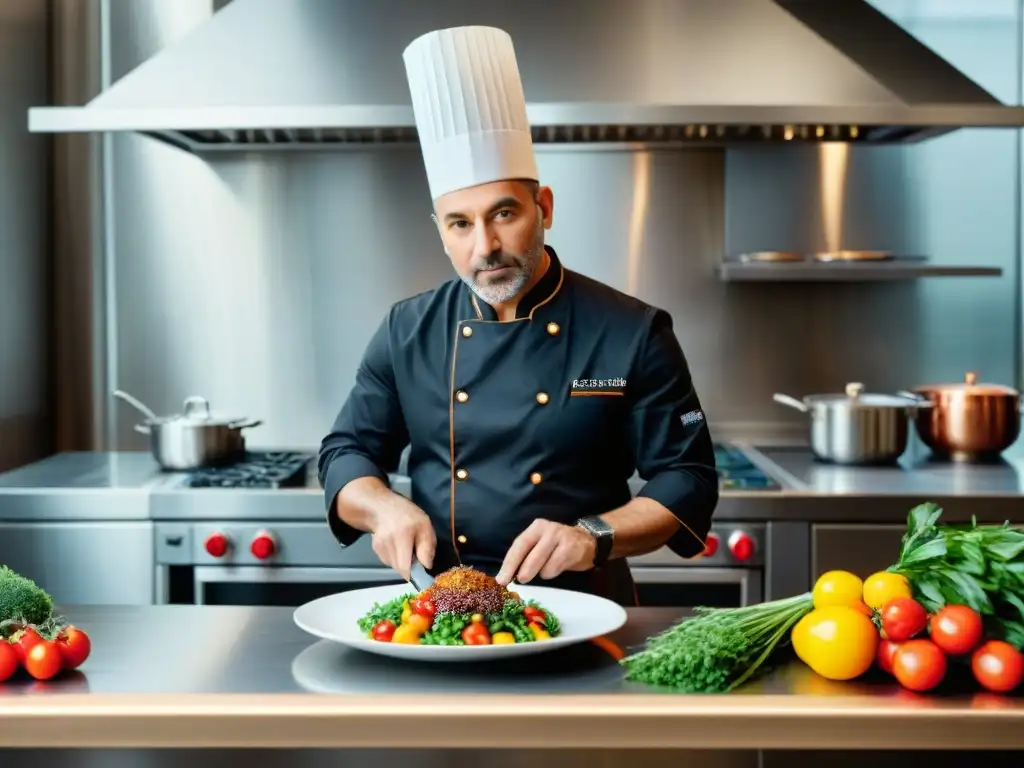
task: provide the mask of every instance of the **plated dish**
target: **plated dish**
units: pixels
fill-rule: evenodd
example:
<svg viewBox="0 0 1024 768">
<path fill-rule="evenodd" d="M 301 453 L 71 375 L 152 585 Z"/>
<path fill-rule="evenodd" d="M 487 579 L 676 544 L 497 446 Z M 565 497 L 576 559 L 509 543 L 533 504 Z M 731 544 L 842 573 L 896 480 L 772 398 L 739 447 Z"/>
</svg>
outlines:
<svg viewBox="0 0 1024 768">
<path fill-rule="evenodd" d="M 612 633 L 626 624 L 626 610 L 608 599 L 574 591 L 530 585 L 516 586 L 508 593 L 485 593 L 477 589 L 445 591 L 455 584 L 471 588 L 476 577 L 462 573 L 453 574 L 450 580 L 440 573 L 428 595 L 434 611 L 433 619 L 416 610 L 430 612 L 426 605 L 414 605 L 420 594 L 407 583 L 347 591 L 323 597 L 297 608 L 293 615 L 296 625 L 310 634 L 339 645 L 376 655 L 415 661 L 442 662 L 479 662 L 545 653 Z M 381 639 L 373 638 L 375 628 Z M 392 629 L 384 621 L 394 624 Z"/>
<path fill-rule="evenodd" d="M 438 575 L 433 585 L 420 593 L 411 592 L 397 596 L 383 604 L 377 603 L 357 621 L 358 628 L 370 639 L 378 642 L 435 646 L 511 645 L 549 640 L 561 634 L 561 625 L 556 615 L 535 601 L 524 600 L 518 593 L 501 586 L 491 577 L 478 570 L 460 566 Z"/>
</svg>

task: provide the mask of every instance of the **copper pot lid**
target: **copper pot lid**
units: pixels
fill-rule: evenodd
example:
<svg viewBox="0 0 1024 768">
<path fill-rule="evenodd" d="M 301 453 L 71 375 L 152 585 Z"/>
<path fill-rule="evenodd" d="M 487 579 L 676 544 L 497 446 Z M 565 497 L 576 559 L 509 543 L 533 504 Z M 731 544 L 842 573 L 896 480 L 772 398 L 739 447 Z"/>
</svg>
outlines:
<svg viewBox="0 0 1024 768">
<path fill-rule="evenodd" d="M 916 386 L 915 391 L 920 392 L 962 392 L 973 395 L 1002 396 L 1018 396 L 1019 392 L 1014 388 L 999 384 L 989 383 L 978 383 L 978 373 L 973 371 L 967 371 L 963 383 Z"/>
</svg>

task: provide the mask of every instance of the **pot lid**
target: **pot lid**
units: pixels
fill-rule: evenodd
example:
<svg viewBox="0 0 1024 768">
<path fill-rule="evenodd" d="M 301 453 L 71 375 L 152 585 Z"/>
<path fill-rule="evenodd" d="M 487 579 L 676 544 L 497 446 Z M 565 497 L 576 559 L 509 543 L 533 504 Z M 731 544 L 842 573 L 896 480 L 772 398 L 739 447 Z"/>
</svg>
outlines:
<svg viewBox="0 0 1024 768">
<path fill-rule="evenodd" d="M 912 399 L 896 395 L 865 393 L 863 383 L 854 382 L 846 385 L 844 394 L 811 395 L 804 398 L 806 404 L 825 404 L 838 405 L 845 404 L 853 406 L 884 408 L 904 408 L 916 404 Z"/>
<path fill-rule="evenodd" d="M 916 386 L 915 391 L 922 392 L 939 392 L 943 391 L 952 392 L 960 391 L 968 394 L 985 395 L 1018 396 L 1018 390 L 1008 386 L 992 383 L 978 383 L 978 373 L 973 371 L 967 371 L 963 383 Z"/>
<path fill-rule="evenodd" d="M 214 413 L 210 409 L 209 403 L 205 398 L 198 396 L 192 396 L 185 399 L 183 406 L 183 413 L 160 417 L 156 422 L 148 422 L 158 424 L 179 423 L 185 426 L 231 426 L 244 422 L 245 418 L 227 418 Z"/>
</svg>

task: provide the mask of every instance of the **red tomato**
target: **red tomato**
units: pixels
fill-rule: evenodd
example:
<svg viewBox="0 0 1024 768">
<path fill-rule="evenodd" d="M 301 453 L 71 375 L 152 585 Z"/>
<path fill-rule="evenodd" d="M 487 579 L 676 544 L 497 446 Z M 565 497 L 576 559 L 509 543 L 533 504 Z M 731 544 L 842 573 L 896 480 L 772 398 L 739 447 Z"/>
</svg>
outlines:
<svg viewBox="0 0 1024 768">
<path fill-rule="evenodd" d="M 966 654 L 975 649 L 981 639 L 983 629 L 981 615 L 966 605 L 946 605 L 934 614 L 930 623 L 930 636 L 932 641 L 947 654 L 954 655 Z"/>
<path fill-rule="evenodd" d="M 544 611 L 533 606 L 527 606 L 523 609 L 523 613 L 528 622 L 535 622 L 545 627 L 547 619 Z"/>
<path fill-rule="evenodd" d="M 41 640 L 27 651 L 24 663 L 26 671 L 37 680 L 47 680 L 59 673 L 63 667 L 63 657 L 55 641 Z"/>
<path fill-rule="evenodd" d="M 463 629 L 461 636 L 466 645 L 488 645 L 492 643 L 492 639 L 486 625 L 482 623 L 471 623 Z"/>
<path fill-rule="evenodd" d="M 372 634 L 374 640 L 382 642 L 391 642 L 393 636 L 396 629 L 395 623 L 389 620 L 385 619 L 380 621 L 373 627 Z"/>
<path fill-rule="evenodd" d="M 42 641 L 41 637 L 33 627 L 27 627 L 15 633 L 12 639 L 20 662 L 24 665 L 28 651 L 37 644 Z"/>
<path fill-rule="evenodd" d="M 893 656 L 893 674 L 899 683 L 907 689 L 920 692 L 930 690 L 938 685 L 946 674 L 947 664 L 945 655 L 935 643 L 926 639 L 914 639 L 901 644 Z"/>
<path fill-rule="evenodd" d="M 897 597 L 884 604 L 881 610 L 882 631 L 887 639 L 897 642 L 902 642 L 910 639 L 926 628 L 928 624 L 928 615 L 925 609 L 916 601 L 910 598 L 902 597 Z"/>
<path fill-rule="evenodd" d="M 6 681 L 16 672 L 20 664 L 17 652 L 15 646 L 3 639 L 0 639 L 0 682 Z"/>
<path fill-rule="evenodd" d="M 434 603 L 428 599 L 416 599 L 411 604 L 411 606 L 413 613 L 421 615 L 431 619 L 435 617 L 436 609 Z"/>
<path fill-rule="evenodd" d="M 91 650 L 91 640 L 85 632 L 75 627 L 69 627 L 59 635 L 56 642 L 59 649 L 66 669 L 76 669 L 89 657 Z"/>
<path fill-rule="evenodd" d="M 884 639 L 879 642 L 876 659 L 878 667 L 887 673 L 893 674 L 893 659 L 896 652 L 901 644 L 888 639 Z"/>
<path fill-rule="evenodd" d="M 972 671 L 977 682 L 989 691 L 1004 693 L 1011 691 L 1018 687 L 1024 678 L 1024 656 L 1012 646 L 1002 641 L 993 640 L 983 643 L 972 655 Z"/>
</svg>

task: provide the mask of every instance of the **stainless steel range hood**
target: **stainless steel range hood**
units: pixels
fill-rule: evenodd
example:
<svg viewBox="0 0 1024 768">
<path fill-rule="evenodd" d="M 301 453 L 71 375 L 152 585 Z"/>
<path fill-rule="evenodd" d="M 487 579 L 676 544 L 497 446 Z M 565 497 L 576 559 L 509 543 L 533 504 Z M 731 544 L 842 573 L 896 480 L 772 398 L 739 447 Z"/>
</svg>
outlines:
<svg viewBox="0 0 1024 768">
<path fill-rule="evenodd" d="M 963 127 L 1024 127 L 1024 109 L 1003 104 L 863 0 L 520 0 L 512 5 L 464 0 L 233 0 L 190 34 L 132 71 L 84 107 L 42 107 L 29 110 L 29 128 L 38 133 L 140 131 L 194 152 L 299 149 L 340 149 L 415 140 L 414 121 L 400 52 L 420 33 L 440 27 L 479 24 L 501 26 L 514 37 L 537 142 L 644 142 L 714 144 L 834 140 L 880 143 L 917 141 Z"/>
</svg>

